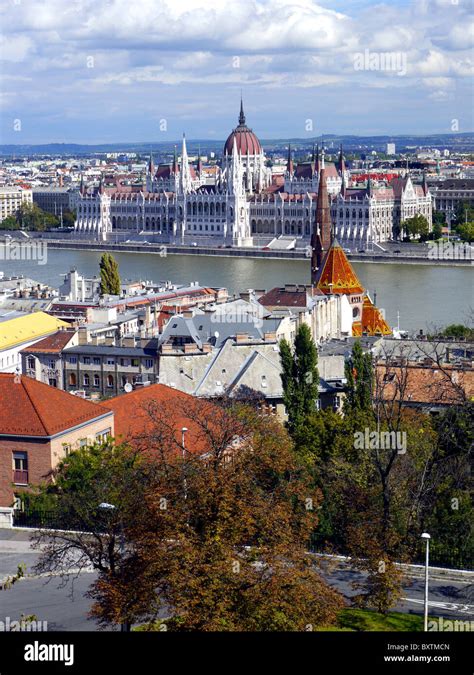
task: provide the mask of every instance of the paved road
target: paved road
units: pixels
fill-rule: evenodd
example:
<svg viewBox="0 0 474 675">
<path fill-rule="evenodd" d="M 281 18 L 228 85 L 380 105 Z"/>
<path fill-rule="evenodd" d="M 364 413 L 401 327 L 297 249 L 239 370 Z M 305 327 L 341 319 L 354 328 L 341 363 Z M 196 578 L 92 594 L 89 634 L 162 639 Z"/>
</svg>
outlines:
<svg viewBox="0 0 474 675">
<path fill-rule="evenodd" d="M 97 624 L 86 618 L 92 602 L 84 596 L 95 577 L 95 573 L 84 573 L 64 587 L 58 577 L 48 579 L 24 578 L 8 590 L 0 592 L 0 621 L 9 616 L 11 621 L 19 619 L 21 615 L 35 614 L 39 620 L 48 622 L 48 630 L 80 631 L 97 630 Z M 446 620 L 474 620 L 474 585 L 467 580 L 453 580 L 449 577 L 443 578 L 433 575 L 430 584 L 430 616 L 443 616 Z M 29 533 L 0 530 L 0 579 L 6 573 L 14 573 L 19 562 L 28 561 L 31 566 L 38 555 L 29 549 Z M 349 598 L 356 593 L 351 584 L 362 579 L 362 574 L 347 567 L 347 563 L 337 563 L 329 566 L 323 574 L 328 582 Z M 394 610 L 421 615 L 423 611 L 424 581 L 422 577 L 406 579 L 402 599 Z"/>
</svg>

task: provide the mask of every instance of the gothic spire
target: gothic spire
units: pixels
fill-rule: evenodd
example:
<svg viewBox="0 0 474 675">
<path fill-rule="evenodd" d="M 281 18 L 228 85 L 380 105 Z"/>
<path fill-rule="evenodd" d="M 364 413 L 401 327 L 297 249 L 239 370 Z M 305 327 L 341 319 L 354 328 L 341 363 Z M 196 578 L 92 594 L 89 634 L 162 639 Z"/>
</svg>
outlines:
<svg viewBox="0 0 474 675">
<path fill-rule="evenodd" d="M 294 170 L 292 157 L 291 148 L 291 144 L 289 144 L 288 149 L 287 167 L 287 171 L 291 177 L 291 174 L 292 176 Z"/>
<path fill-rule="evenodd" d="M 332 223 L 328 191 L 327 190 L 326 171 L 324 167 L 324 150 L 323 148 L 322 159 L 322 164 L 319 177 L 319 183 L 317 201 L 316 216 L 311 241 L 312 252 L 311 265 L 311 280 L 314 285 L 316 280 L 318 270 L 321 266 L 324 258 L 331 245 L 332 239 Z"/>
<path fill-rule="evenodd" d="M 239 126 L 243 126 L 246 124 L 246 120 L 243 107 L 243 103 L 242 94 L 241 95 L 240 111 L 239 118 Z"/>
</svg>

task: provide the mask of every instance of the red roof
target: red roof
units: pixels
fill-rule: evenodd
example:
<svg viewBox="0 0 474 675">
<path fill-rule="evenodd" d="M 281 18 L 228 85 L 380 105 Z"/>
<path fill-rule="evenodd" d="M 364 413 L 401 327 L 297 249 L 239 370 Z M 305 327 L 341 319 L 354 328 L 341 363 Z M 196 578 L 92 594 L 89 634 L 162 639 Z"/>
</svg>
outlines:
<svg viewBox="0 0 474 675">
<path fill-rule="evenodd" d="M 39 436 L 45 437 L 54 435 L 103 416 L 106 411 L 96 404 L 84 400 L 78 397 L 25 376 L 18 376 L 14 374 L 6 373 L 0 375 L 0 434 L 18 436 Z"/>
<path fill-rule="evenodd" d="M 270 290 L 259 298 L 259 303 L 264 306 L 268 307 L 279 306 L 284 308 L 287 307 L 300 307 L 305 308 L 308 304 L 308 298 L 307 289 L 304 287 L 291 291 L 283 288 L 275 288 Z"/>
<path fill-rule="evenodd" d="M 251 155 L 260 154 L 263 152 L 259 141 L 257 137 L 251 129 L 244 125 L 238 127 L 233 130 L 227 139 L 224 148 L 224 154 L 232 155 L 234 142 L 235 137 L 237 151 L 243 155 L 247 155 L 247 151 Z"/>
<path fill-rule="evenodd" d="M 186 415 L 186 409 L 192 414 L 198 410 L 203 419 L 210 418 L 216 409 L 216 405 L 162 384 L 156 384 L 137 389 L 132 392 L 104 401 L 100 405 L 114 412 L 114 419 L 115 437 L 117 441 L 128 441 L 145 450 L 149 450 L 155 424 L 148 412 L 150 406 L 158 405 L 158 409 L 161 414 L 161 419 L 166 419 L 168 430 L 173 436 L 177 446 L 181 447 L 183 427 L 187 428 L 186 439 L 186 448 L 193 453 L 204 453 L 210 449 L 197 422 Z"/>
<path fill-rule="evenodd" d="M 47 337 L 22 350 L 22 352 L 34 353 L 60 353 L 66 346 L 72 338 L 76 331 L 63 330 Z"/>
</svg>

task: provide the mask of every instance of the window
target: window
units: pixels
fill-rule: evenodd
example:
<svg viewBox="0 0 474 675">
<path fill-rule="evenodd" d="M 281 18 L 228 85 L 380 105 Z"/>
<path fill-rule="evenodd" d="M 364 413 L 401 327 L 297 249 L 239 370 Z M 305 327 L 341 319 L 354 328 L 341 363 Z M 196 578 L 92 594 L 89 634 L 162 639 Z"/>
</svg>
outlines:
<svg viewBox="0 0 474 675">
<path fill-rule="evenodd" d="M 107 365 L 111 366 L 115 365 L 115 359 L 110 357 L 108 357 L 107 360 Z"/>
<path fill-rule="evenodd" d="M 111 434 L 111 428 L 109 428 L 105 430 L 97 433 L 95 437 L 96 441 L 99 442 L 105 442 L 107 439 Z"/>
<path fill-rule="evenodd" d="M 120 361 L 121 366 L 128 366 L 129 364 L 129 360 L 124 358 L 121 358 Z"/>
<path fill-rule="evenodd" d="M 12 452 L 13 466 L 13 483 L 17 484 L 24 485 L 28 484 L 28 459 L 27 452 Z"/>
<path fill-rule="evenodd" d="M 89 387 L 90 385 L 90 377 L 87 373 L 83 375 L 83 386 L 85 387 Z"/>
<path fill-rule="evenodd" d="M 77 364 L 77 356 L 70 356 L 69 359 L 69 363 L 72 364 Z"/>
<path fill-rule="evenodd" d="M 98 374 L 94 374 L 94 378 L 93 379 L 94 383 L 94 387 L 100 387 L 100 376 Z"/>
<path fill-rule="evenodd" d="M 56 367 L 56 361 L 54 359 L 50 359 L 48 362 L 48 366 L 49 368 L 54 370 Z"/>
<path fill-rule="evenodd" d="M 107 378 L 107 387 L 109 388 L 113 388 L 114 384 L 114 379 L 112 375 L 108 375 Z"/>
<path fill-rule="evenodd" d="M 33 356 L 29 356 L 27 359 L 27 368 L 30 369 L 35 369 L 35 359 Z"/>
<path fill-rule="evenodd" d="M 70 373 L 69 376 L 68 380 L 70 388 L 71 387 L 76 387 L 77 385 L 77 381 L 76 374 L 74 373 Z"/>
<path fill-rule="evenodd" d="M 93 364 L 95 365 L 99 365 L 101 364 L 101 360 L 100 357 L 93 357 Z"/>
<path fill-rule="evenodd" d="M 91 362 L 91 358 L 88 356 L 84 356 L 83 358 L 83 362 L 85 365 L 89 365 Z"/>
<path fill-rule="evenodd" d="M 148 370 L 149 369 L 153 368 L 153 359 L 145 359 L 145 366 Z"/>
<path fill-rule="evenodd" d="M 131 358 L 131 363 L 132 367 L 139 367 L 139 359 L 135 358 L 133 358 L 132 360 Z"/>
<path fill-rule="evenodd" d="M 79 447 L 82 448 L 87 447 L 88 443 L 88 439 L 86 438 L 81 438 L 79 442 Z"/>
</svg>

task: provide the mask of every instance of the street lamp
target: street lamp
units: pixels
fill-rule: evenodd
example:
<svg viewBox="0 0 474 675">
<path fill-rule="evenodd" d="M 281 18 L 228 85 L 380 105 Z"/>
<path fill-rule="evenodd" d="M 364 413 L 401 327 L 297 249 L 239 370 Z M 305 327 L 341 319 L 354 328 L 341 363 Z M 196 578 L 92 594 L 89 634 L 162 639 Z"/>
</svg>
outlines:
<svg viewBox="0 0 474 675">
<path fill-rule="evenodd" d="M 124 558 L 125 545 L 123 525 L 123 521 L 120 519 L 120 553 L 123 560 L 123 556 Z M 99 508 L 105 510 L 111 511 L 116 510 L 116 506 L 112 504 L 105 502 L 99 503 Z M 130 632 L 130 622 L 126 621 L 121 623 L 121 632 Z"/>
<path fill-rule="evenodd" d="M 425 582 L 424 605 L 424 631 L 427 632 L 428 628 L 428 580 L 429 558 L 429 543 L 431 536 L 425 532 L 421 534 L 421 538 L 426 541 L 426 547 L 425 570 Z"/>
</svg>

